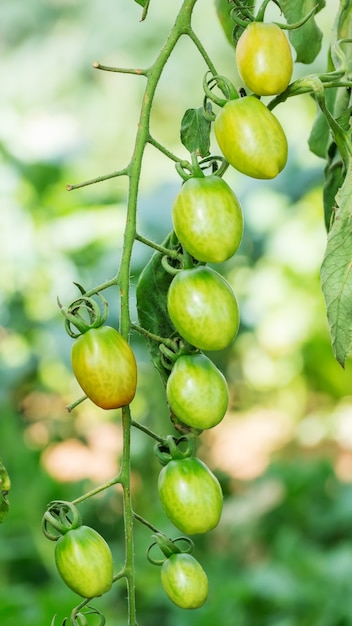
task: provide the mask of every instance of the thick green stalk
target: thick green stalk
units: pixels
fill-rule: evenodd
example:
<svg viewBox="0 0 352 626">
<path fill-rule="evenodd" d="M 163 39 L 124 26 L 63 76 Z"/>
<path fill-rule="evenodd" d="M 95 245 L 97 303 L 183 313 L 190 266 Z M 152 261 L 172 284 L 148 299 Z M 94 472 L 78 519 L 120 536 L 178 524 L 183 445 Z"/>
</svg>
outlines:
<svg viewBox="0 0 352 626">
<path fill-rule="evenodd" d="M 144 74 L 147 78 L 141 109 L 134 150 L 127 170 L 129 178 L 129 188 L 126 223 L 122 256 L 120 269 L 118 275 L 118 282 L 120 289 L 120 332 L 128 340 L 131 325 L 129 300 L 130 280 L 130 270 L 133 245 L 137 235 L 136 225 L 137 219 L 137 203 L 142 164 L 145 148 L 150 138 L 150 116 L 155 93 L 160 77 L 169 58 L 180 37 L 187 32 L 190 26 L 192 11 L 197 0 L 184 0 L 174 25 L 166 41 L 154 63 Z M 131 494 L 131 459 L 131 416 L 129 407 L 123 407 L 122 412 L 123 436 L 123 450 L 120 480 L 123 489 L 124 499 L 125 545 L 125 571 L 128 595 L 128 626 L 136 626 L 135 578 L 134 563 L 133 512 Z"/>
</svg>

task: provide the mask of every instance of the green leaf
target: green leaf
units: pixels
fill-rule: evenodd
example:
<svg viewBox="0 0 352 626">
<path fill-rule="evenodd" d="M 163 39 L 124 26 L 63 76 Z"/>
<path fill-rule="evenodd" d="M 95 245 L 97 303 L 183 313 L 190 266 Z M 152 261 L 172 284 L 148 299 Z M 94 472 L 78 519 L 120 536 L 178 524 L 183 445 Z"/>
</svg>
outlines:
<svg viewBox="0 0 352 626">
<path fill-rule="evenodd" d="M 221 25 L 225 35 L 230 45 L 234 46 L 233 36 L 233 32 L 235 24 L 231 18 L 230 14 L 234 6 L 232 3 L 227 0 L 215 0 L 215 6 L 219 21 Z"/>
<path fill-rule="evenodd" d="M 191 154 L 193 152 L 202 157 L 207 157 L 210 153 L 210 133 L 211 123 L 204 116 L 202 107 L 195 109 L 187 109 L 182 119 L 180 136 L 182 143 Z"/>
<path fill-rule="evenodd" d="M 332 142 L 329 149 L 327 159 L 327 164 L 325 168 L 325 181 L 323 191 L 323 198 L 324 210 L 325 226 L 327 231 L 330 230 L 335 213 L 336 203 L 335 199 L 338 191 L 343 186 L 344 174 L 344 168 L 340 153 L 337 148 L 336 144 Z"/>
<path fill-rule="evenodd" d="M 136 2 L 144 8 L 142 15 L 141 21 L 142 21 L 146 18 L 150 2 L 150 0 L 135 0 L 135 2 Z"/>
<path fill-rule="evenodd" d="M 163 254 L 159 252 L 155 252 L 141 274 L 138 282 L 136 291 L 138 316 L 141 327 L 154 334 L 164 338 L 169 338 L 175 335 L 175 329 L 169 317 L 167 309 L 167 292 L 174 276 L 166 271 L 161 263 Z M 151 339 L 147 339 L 149 349 L 153 363 L 159 372 L 163 381 L 166 382 L 170 372 L 164 367 L 161 353 L 159 349 L 159 343 Z M 171 232 L 162 245 L 170 249 L 177 249 L 179 244 L 174 233 Z"/>
<path fill-rule="evenodd" d="M 313 16 L 302 26 L 293 30 L 289 30 L 289 37 L 292 45 L 296 52 L 296 62 L 301 62 L 307 64 L 312 63 L 318 54 L 321 48 L 322 37 L 322 33 L 318 27 Z M 301 20 L 317 5 L 316 14 L 325 6 L 325 0 L 280 0 L 280 6 L 288 24 L 293 24 Z"/>
<path fill-rule="evenodd" d="M 328 321 L 330 328 L 333 351 L 338 362 L 344 367 L 346 359 L 352 351 L 352 160 L 350 160 L 346 176 L 343 184 L 336 196 L 336 216 L 328 236 L 327 246 L 321 270 L 321 283 L 326 305 Z"/>
</svg>

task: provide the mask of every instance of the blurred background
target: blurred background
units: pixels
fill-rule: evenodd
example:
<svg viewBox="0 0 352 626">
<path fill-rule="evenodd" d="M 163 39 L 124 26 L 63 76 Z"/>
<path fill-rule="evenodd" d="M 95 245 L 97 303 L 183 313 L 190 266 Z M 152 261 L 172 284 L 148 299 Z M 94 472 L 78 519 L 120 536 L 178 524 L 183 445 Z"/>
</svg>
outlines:
<svg viewBox="0 0 352 626">
<path fill-rule="evenodd" d="M 56 613 L 59 625 L 79 601 L 60 581 L 54 566 L 53 545 L 41 533 L 41 517 L 50 499 L 71 499 L 117 474 L 122 443 L 119 411 L 104 412 L 87 401 L 69 414 L 65 408 L 82 394 L 70 369 L 71 339 L 66 335 L 56 298 L 66 305 L 78 296 L 74 281 L 88 289 L 115 275 L 119 264 L 126 210 L 126 181 L 117 178 L 67 193 L 66 186 L 126 167 L 131 155 L 145 78 L 101 72 L 92 68 L 94 60 L 112 66 L 145 67 L 152 63 L 173 22 L 180 4 L 152 1 L 147 21 L 140 22 L 141 8 L 131 0 L 103 0 L 93 3 L 69 0 L 2 0 L 0 11 L 1 90 L 0 147 L 0 454 L 11 476 L 10 513 L 0 529 L 0 626 L 48 626 Z M 220 426 L 202 435 L 198 454 L 219 476 L 225 495 L 224 514 L 217 529 L 195 540 L 195 554 L 207 572 L 211 589 L 206 606 L 192 613 L 173 607 L 161 589 L 159 569 L 149 564 L 145 553 L 152 540 L 147 528 L 136 525 L 136 552 L 138 619 L 141 626 L 215 626 L 352 626 L 352 422 L 351 363 L 343 371 L 333 357 L 318 275 L 326 240 L 323 222 L 322 191 L 324 162 L 308 152 L 307 140 L 317 110 L 310 96 L 301 96 L 274 109 L 289 138 L 289 163 L 275 181 L 255 181 L 228 169 L 225 177 L 242 202 L 246 231 L 238 254 L 218 269 L 230 280 L 241 304 L 241 330 L 234 344 L 227 351 L 210 355 L 228 378 L 231 399 L 228 413 Z M 183 38 L 169 62 L 158 88 L 152 118 L 152 134 L 176 154 L 187 158 L 178 136 L 184 109 L 201 106 L 204 63 L 189 41 Z M 171 204 L 181 182 L 172 162 L 148 147 L 142 173 L 138 228 L 143 234 L 161 242 L 171 227 Z M 132 442 L 134 509 L 172 537 L 178 536 L 161 511 L 156 490 L 159 468 L 151 440 L 135 430 Z M 164 435 L 173 431 L 169 423 L 164 391 L 142 339 L 132 336 L 139 367 L 138 391 L 132 405 L 133 417 Z M 81 506 L 84 522 L 100 531 L 112 546 L 116 572 L 123 563 L 122 501 L 119 489 L 113 489 Z M 218 24 L 213 0 L 201 0 L 194 11 L 194 27 L 218 69 L 238 85 L 232 49 Z M 111 592 L 94 603 L 114 626 L 127 624 L 125 585 L 117 583 Z M 330 0 L 316 19 L 324 33 L 323 50 L 312 67 L 296 66 L 295 75 L 325 70 L 330 31 L 337 4 Z M 133 255 L 132 300 L 138 276 L 152 253 L 137 243 Z M 108 293 L 111 324 L 118 324 L 118 293 Z"/>
</svg>

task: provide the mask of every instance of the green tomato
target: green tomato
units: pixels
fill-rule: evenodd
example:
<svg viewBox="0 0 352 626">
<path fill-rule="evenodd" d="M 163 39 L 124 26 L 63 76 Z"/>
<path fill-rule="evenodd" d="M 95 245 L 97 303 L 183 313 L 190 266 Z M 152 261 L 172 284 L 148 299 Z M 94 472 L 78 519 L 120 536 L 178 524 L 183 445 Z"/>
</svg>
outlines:
<svg viewBox="0 0 352 626">
<path fill-rule="evenodd" d="M 236 58 L 237 68 L 242 79 L 246 86 L 256 94 L 262 96 L 280 94 L 286 89 L 291 79 L 293 68 L 293 62 L 291 50 L 288 40 L 280 27 L 274 23 L 252 22 L 246 28 L 239 39 L 236 48 Z"/>
<path fill-rule="evenodd" d="M 201 261 L 218 263 L 225 261 L 235 254 L 241 242 L 243 231 L 243 218 L 240 204 L 236 196 L 227 183 L 216 175 L 204 177 L 194 177 L 187 180 L 181 188 L 174 202 L 172 209 L 172 219 L 175 232 L 181 244 L 192 256 Z"/>
<path fill-rule="evenodd" d="M 237 333 L 239 325 L 239 307 L 234 293 L 228 282 L 217 272 L 210 267 L 199 266 L 194 268 L 182 270 L 174 278 L 168 290 L 167 301 L 168 312 L 172 322 L 180 335 L 189 343 L 202 350 L 222 350 L 231 344 Z"/>
<path fill-rule="evenodd" d="M 277 176 L 286 165 L 288 153 L 287 140 L 282 126 L 270 110 L 256 96 L 247 96 L 242 98 L 228 101 L 218 114 L 215 120 L 214 127 L 215 133 L 219 147 L 227 161 L 237 170 L 251 177 L 262 179 L 271 179 Z"/>
<path fill-rule="evenodd" d="M 184 553 L 174 553 L 164 561 L 161 570 L 161 579 L 162 585 L 167 595 L 172 602 L 180 608 L 189 609 L 195 609 L 201 607 L 206 601 L 208 594 L 208 579 L 202 567 L 199 563 L 192 555 Z"/>
<path fill-rule="evenodd" d="M 55 560 L 59 574 L 68 587 L 76 593 L 85 598 L 91 598 L 102 595 L 111 588 L 113 576 L 113 564 L 112 555 L 109 546 L 100 534 L 92 528 L 85 526 L 80 527 L 70 530 L 59 538 L 55 547 Z"/>
<path fill-rule="evenodd" d="M 210 359 L 203 354 L 181 355 L 175 363 L 167 382 L 166 390 L 168 403 L 172 412 L 180 421 L 189 426 L 199 429 L 207 429 L 215 426 L 224 418 L 228 405 L 228 389 L 225 377 Z"/>
<path fill-rule="evenodd" d="M 163 508 L 168 518 L 178 529 L 187 534 L 205 533 L 216 527 L 220 520 L 223 502 L 223 497 L 220 483 L 208 467 L 199 459 L 192 457 L 178 459 L 172 459 L 161 470 L 158 481 L 158 493 Z"/>
<path fill-rule="evenodd" d="M 130 403 L 134 397 L 136 391 L 137 375 L 136 359 L 130 346 L 115 328 L 107 326 L 90 329 L 76 339 L 72 347 L 71 357 L 73 370 L 78 382 L 88 397 L 98 406 L 105 409 L 119 408 Z"/>
</svg>

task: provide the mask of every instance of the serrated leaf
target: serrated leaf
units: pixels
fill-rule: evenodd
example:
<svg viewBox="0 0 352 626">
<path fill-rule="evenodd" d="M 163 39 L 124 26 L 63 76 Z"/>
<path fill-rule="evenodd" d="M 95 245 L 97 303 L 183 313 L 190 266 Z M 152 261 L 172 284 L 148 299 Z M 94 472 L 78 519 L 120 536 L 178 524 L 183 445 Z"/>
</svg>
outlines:
<svg viewBox="0 0 352 626">
<path fill-rule="evenodd" d="M 321 270 L 321 283 L 325 300 L 333 350 L 337 361 L 344 367 L 347 358 L 352 350 L 352 160 L 350 160 L 344 182 L 336 196 L 336 216 L 329 233 L 326 250 Z"/>
<path fill-rule="evenodd" d="M 187 109 L 181 121 L 181 128 L 180 135 L 182 143 L 191 154 L 193 152 L 202 157 L 207 157 L 210 153 L 210 133 L 211 123 L 204 116 L 202 107 L 195 109 Z"/>
<path fill-rule="evenodd" d="M 290 41 L 296 52 L 296 62 L 301 62 L 307 64 L 312 63 L 318 54 L 321 48 L 322 37 L 322 33 L 317 25 L 313 16 L 302 26 L 296 29 L 288 31 Z M 317 5 L 316 14 L 325 6 L 325 0 L 280 0 L 280 6 L 288 24 L 293 24 L 301 20 Z"/>
</svg>

